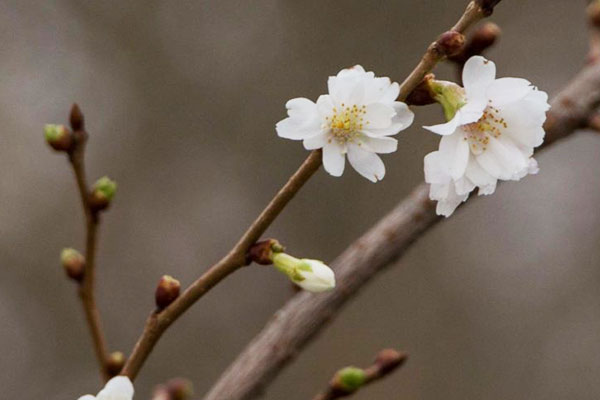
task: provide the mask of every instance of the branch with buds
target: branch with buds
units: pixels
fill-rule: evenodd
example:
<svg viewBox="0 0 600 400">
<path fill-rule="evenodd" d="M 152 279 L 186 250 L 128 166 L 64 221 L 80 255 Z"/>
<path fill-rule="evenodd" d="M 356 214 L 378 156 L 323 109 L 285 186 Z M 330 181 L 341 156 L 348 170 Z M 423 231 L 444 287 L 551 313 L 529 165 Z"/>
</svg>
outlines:
<svg viewBox="0 0 600 400">
<path fill-rule="evenodd" d="M 363 387 L 374 382 L 386 377 L 405 363 L 407 355 L 392 349 L 385 349 L 380 351 L 371 365 L 363 369 L 355 367 L 346 367 L 336 372 L 325 391 L 315 396 L 313 400 L 332 400 L 349 396 L 353 394 Z"/>
</svg>

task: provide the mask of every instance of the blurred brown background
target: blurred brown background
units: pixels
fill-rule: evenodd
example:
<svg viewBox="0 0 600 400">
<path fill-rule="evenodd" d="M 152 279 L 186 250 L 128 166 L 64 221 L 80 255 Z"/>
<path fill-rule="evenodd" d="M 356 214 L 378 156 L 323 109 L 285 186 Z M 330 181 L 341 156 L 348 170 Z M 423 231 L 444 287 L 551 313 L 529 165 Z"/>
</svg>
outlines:
<svg viewBox="0 0 600 400">
<path fill-rule="evenodd" d="M 98 295 L 110 348 L 129 352 L 153 303 L 154 286 L 163 273 L 173 274 L 186 285 L 223 254 L 307 154 L 300 144 L 276 138 L 274 124 L 285 116 L 284 101 L 296 96 L 315 98 L 326 90 L 326 77 L 356 63 L 399 82 L 411 70 L 430 41 L 457 19 L 468 0 L 301 1 L 297 0 L 234 1 L 0 1 L 0 118 L 2 125 L 0 136 L 0 383 L 6 398 L 57 400 L 72 399 L 99 388 L 95 361 L 73 284 L 65 279 L 57 260 L 62 246 L 82 247 L 83 222 L 74 183 L 65 158 L 49 151 L 41 135 L 44 122 L 65 122 L 72 101 L 80 103 L 89 127 L 88 172 L 91 181 L 107 173 L 119 182 L 119 193 L 101 229 Z M 403 260 L 372 282 L 270 388 L 265 399 L 309 400 L 339 367 L 350 364 L 366 365 L 381 347 L 394 347 L 411 353 L 410 361 L 400 372 L 355 396 L 356 400 L 411 399 L 597 399 L 600 395 L 600 214 L 600 137 L 582 132 L 539 156 L 541 174 L 502 186 L 494 196 L 478 200 L 424 237 Z M 418 109 L 414 127 L 400 134 L 399 152 L 384 158 L 388 174 L 382 183 L 372 184 L 350 169 L 338 180 L 320 171 L 267 233 L 281 239 L 294 254 L 330 260 L 422 180 L 422 157 L 437 146 L 438 138 L 419 127 L 442 119 L 438 108 Z M 253 266 L 233 275 L 185 315 L 163 338 L 137 381 L 137 400 L 147 399 L 153 385 L 179 375 L 193 380 L 199 398 L 292 292 L 285 278 L 267 268 Z M 553 94 L 580 68 L 587 49 L 583 1 L 506 1 L 500 5 L 493 19 L 504 29 L 502 41 L 488 56 L 496 61 L 500 75 L 524 76 Z M 437 76 L 453 78 L 452 69 L 442 67 Z"/>
</svg>

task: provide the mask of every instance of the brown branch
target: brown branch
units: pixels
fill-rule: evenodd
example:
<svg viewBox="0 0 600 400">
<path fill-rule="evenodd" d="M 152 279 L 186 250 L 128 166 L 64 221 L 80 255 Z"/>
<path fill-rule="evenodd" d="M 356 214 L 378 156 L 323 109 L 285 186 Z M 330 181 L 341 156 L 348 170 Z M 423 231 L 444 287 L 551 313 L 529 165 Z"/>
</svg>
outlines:
<svg viewBox="0 0 600 400">
<path fill-rule="evenodd" d="M 314 336 L 320 332 L 346 302 L 375 275 L 402 256 L 412 243 L 441 220 L 435 213 L 435 203 L 428 199 L 428 186 L 422 183 L 394 209 L 344 251 L 331 265 L 336 272 L 337 287 L 334 291 L 316 296 L 305 292 L 298 293 L 279 310 L 259 335 L 252 341 L 223 374 L 204 400 L 247 400 L 256 397 L 264 386 L 274 378 L 283 368 Z M 586 126 L 587 121 L 600 103 L 600 65 L 591 65 L 584 68 L 552 102 L 552 109 L 545 124 L 546 138 L 543 146 L 546 147 Z"/>
<path fill-rule="evenodd" d="M 313 400 L 333 400 L 349 396 L 355 393 L 364 386 L 384 378 L 404 364 L 407 358 L 406 353 L 401 353 L 393 349 L 384 349 L 378 353 L 377 357 L 371 365 L 364 369 L 346 368 L 339 371 L 334 375 L 325 391 L 315 396 Z M 351 377 L 358 373 L 358 380 Z"/>
<path fill-rule="evenodd" d="M 426 75 L 432 71 L 434 67 L 448 55 L 440 44 L 440 39 L 430 44 L 430 45 L 417 66 L 404 81 L 401 86 L 399 100 L 405 100 L 412 91 L 419 85 Z M 495 4 L 491 5 L 489 1 L 483 0 L 470 1 L 465 11 L 458 21 L 450 30 L 450 32 L 457 32 L 463 34 L 472 26 L 485 17 L 490 15 Z"/>
<path fill-rule="evenodd" d="M 145 328 L 123 370 L 122 374 L 134 379 L 157 342 L 168 327 L 200 298 L 213 287 L 230 274 L 247 264 L 246 255 L 248 250 L 261 236 L 300 189 L 321 166 L 321 150 L 314 150 L 308 157 L 252 224 L 229 253 L 187 288 L 183 294 L 164 310 L 152 312 L 147 320 Z"/>
<path fill-rule="evenodd" d="M 85 145 L 87 140 L 87 135 L 83 128 L 83 117 L 77 105 L 74 105 L 71 111 L 71 124 L 74 131 L 75 146 L 69 153 L 69 161 L 73 169 L 85 216 L 86 226 L 85 263 L 84 275 L 79 287 L 79 293 L 87 322 L 92 338 L 95 351 L 102 377 L 106 381 L 109 377 L 107 369 L 108 354 L 106 342 L 101 325 L 99 313 L 95 298 L 95 265 L 97 245 L 97 235 L 99 223 L 99 213 L 91 209 L 89 201 L 89 190 L 86 179 L 84 160 Z"/>
</svg>

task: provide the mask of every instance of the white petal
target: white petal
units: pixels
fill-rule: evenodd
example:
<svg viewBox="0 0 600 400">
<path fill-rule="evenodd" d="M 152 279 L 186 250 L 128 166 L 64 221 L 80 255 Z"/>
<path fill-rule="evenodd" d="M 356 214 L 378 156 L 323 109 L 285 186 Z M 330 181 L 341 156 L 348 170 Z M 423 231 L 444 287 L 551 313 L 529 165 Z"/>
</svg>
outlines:
<svg viewBox="0 0 600 400">
<path fill-rule="evenodd" d="M 529 159 L 528 168 L 528 173 L 534 175 L 538 173 L 539 173 L 539 168 L 538 164 L 536 160 L 532 158 Z"/>
<path fill-rule="evenodd" d="M 424 128 L 434 133 L 441 135 L 450 135 L 454 133 L 459 125 L 461 117 L 460 114 L 460 109 L 456 114 L 454 118 L 450 121 L 446 123 L 432 126 L 424 126 Z"/>
<path fill-rule="evenodd" d="M 323 147 L 323 158 L 322 156 L 323 164 L 325 169 L 330 175 L 338 177 L 342 175 L 344 170 L 345 160 L 345 156 L 342 148 L 337 142 L 333 141 L 334 142 L 329 143 Z"/>
<path fill-rule="evenodd" d="M 432 184 L 447 184 L 450 182 L 451 178 L 448 165 L 447 164 L 447 160 L 440 151 L 435 151 L 426 155 L 424 159 L 424 166 L 425 182 Z"/>
<path fill-rule="evenodd" d="M 353 74 L 349 76 L 337 77 L 330 77 L 328 81 L 329 93 L 335 103 L 339 105 L 343 103 L 346 105 L 361 104 L 365 94 L 364 79 Z"/>
<path fill-rule="evenodd" d="M 106 397 L 108 400 L 113 398 L 120 400 L 130 400 L 133 398 L 134 390 L 133 386 L 131 382 L 128 377 L 122 376 L 116 376 L 107 383 L 102 391 L 98 393 L 98 400 L 102 400 L 102 397 Z"/>
<path fill-rule="evenodd" d="M 392 118 L 396 115 L 396 111 L 394 109 L 391 105 L 386 105 L 382 103 L 374 103 L 366 106 L 366 113 L 364 116 L 365 126 L 364 124 L 366 130 L 377 129 L 384 129 L 390 127 L 392 123 Z"/>
<path fill-rule="evenodd" d="M 332 115 L 335 105 L 330 95 L 321 95 L 317 100 L 317 109 L 319 113 L 322 118 Z"/>
<path fill-rule="evenodd" d="M 463 83 L 467 96 L 468 102 L 477 102 L 475 103 L 487 102 L 486 93 L 487 87 L 494 81 L 496 73 L 496 68 L 494 63 L 480 56 L 472 56 L 465 64 L 463 71 Z"/>
<path fill-rule="evenodd" d="M 430 187 L 430 193 L 429 195 L 431 200 L 434 200 L 439 201 L 444 200 L 448 197 L 450 189 L 450 186 L 454 184 L 451 182 L 447 182 L 449 183 L 441 184 L 431 184 Z"/>
<path fill-rule="evenodd" d="M 276 124 L 276 131 L 279 137 L 294 140 L 300 140 L 312 137 L 319 134 L 321 130 L 320 126 L 317 124 L 308 123 L 304 122 L 289 117 L 281 121 Z"/>
<path fill-rule="evenodd" d="M 475 187 L 475 185 L 467 178 L 464 176 L 454 182 L 456 194 L 460 196 L 469 194 Z"/>
<path fill-rule="evenodd" d="M 384 92 L 379 99 L 379 102 L 385 103 L 387 104 L 393 102 L 398 98 L 400 90 L 400 87 L 398 83 L 394 82 L 384 91 Z"/>
<path fill-rule="evenodd" d="M 348 148 L 348 160 L 355 170 L 364 177 L 374 182 L 381 180 L 385 174 L 385 167 L 380 157 L 373 153 L 366 151 L 355 145 L 350 145 Z"/>
<path fill-rule="evenodd" d="M 411 125 L 414 119 L 414 114 L 408 107 L 405 103 L 399 102 L 394 102 L 393 107 L 396 113 L 392 119 L 389 127 L 382 129 L 369 129 L 365 131 L 369 136 L 374 137 L 378 137 L 385 136 L 394 135 L 407 128 Z"/>
<path fill-rule="evenodd" d="M 533 90 L 533 87 L 529 81 L 519 78 L 501 78 L 494 81 L 487 89 L 487 93 L 486 97 L 491 100 L 492 106 L 500 108 L 507 104 L 518 101 L 524 98 L 527 94 Z"/>
<path fill-rule="evenodd" d="M 479 164 L 474 157 L 470 157 L 469 163 L 465 172 L 465 176 L 476 186 L 480 187 L 479 193 L 482 194 L 481 188 L 489 188 L 493 186 L 495 189 L 497 179 L 484 170 Z"/>
<path fill-rule="evenodd" d="M 77 400 L 96 400 L 96 397 L 92 395 L 86 395 L 81 397 Z"/>
<path fill-rule="evenodd" d="M 470 156 L 470 151 L 468 141 L 464 140 L 464 135 L 460 131 L 453 135 L 443 136 L 440 142 L 439 150 L 448 160 L 449 172 L 453 179 L 458 180 L 464 175 Z"/>
<path fill-rule="evenodd" d="M 397 150 L 398 142 L 396 139 L 388 137 L 383 137 L 377 138 L 365 136 L 361 141 L 362 146 L 367 150 L 371 152 L 378 153 L 392 153 Z"/>
<path fill-rule="evenodd" d="M 479 164 L 484 170 L 494 177 L 504 180 L 518 179 L 517 176 L 521 175 L 522 171 L 527 167 L 528 162 L 518 148 L 508 142 L 502 142 L 492 137 L 489 137 L 489 143 L 486 150 L 476 157 Z"/>
<path fill-rule="evenodd" d="M 299 281 L 293 280 L 297 285 L 308 291 L 318 293 L 333 289 L 335 286 L 335 274 L 329 267 L 319 260 L 305 259 L 300 260 L 309 264 L 312 270 L 313 271 L 299 271 L 300 275 L 305 279 Z"/>
<path fill-rule="evenodd" d="M 289 117 L 290 117 L 302 120 L 307 120 L 311 119 L 315 117 L 316 109 L 315 103 L 308 99 L 304 98 L 295 98 L 290 100 L 286 104 L 286 108 L 288 109 L 288 113 Z"/>
<path fill-rule="evenodd" d="M 325 132 L 320 134 L 303 140 L 303 145 L 306 150 L 313 150 L 321 148 L 325 146 L 328 142 L 328 136 L 327 132 Z"/>
<path fill-rule="evenodd" d="M 453 214 L 453 213 L 458 206 L 468 198 L 468 194 L 462 195 L 457 195 L 454 188 L 454 184 L 450 184 L 447 196 L 443 199 L 439 200 L 436 207 L 436 213 L 443 216 L 448 217 Z"/>
</svg>

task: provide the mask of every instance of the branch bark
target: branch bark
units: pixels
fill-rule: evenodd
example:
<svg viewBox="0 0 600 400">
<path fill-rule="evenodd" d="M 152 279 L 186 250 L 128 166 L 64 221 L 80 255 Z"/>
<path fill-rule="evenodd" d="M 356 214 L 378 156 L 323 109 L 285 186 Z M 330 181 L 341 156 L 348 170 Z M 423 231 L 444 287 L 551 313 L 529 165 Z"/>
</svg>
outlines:
<svg viewBox="0 0 600 400">
<path fill-rule="evenodd" d="M 336 272 L 337 288 L 332 292 L 316 295 L 304 292 L 298 293 L 279 310 L 259 335 L 252 341 L 223 374 L 204 400 L 247 400 L 257 397 L 265 385 L 270 382 L 295 355 L 317 334 L 321 331 L 347 301 L 374 276 L 403 255 L 410 245 L 441 220 L 435 213 L 435 205 L 428 197 L 428 185 L 420 184 L 410 195 L 366 233 L 347 248 L 331 265 Z M 545 125 L 546 136 L 544 148 L 586 126 L 588 120 L 600 103 L 600 65 L 588 65 L 555 97 Z"/>
<path fill-rule="evenodd" d="M 108 354 L 106 341 L 104 335 L 101 325 L 99 311 L 96 304 L 95 293 L 95 264 L 97 245 L 97 235 L 99 223 L 99 217 L 98 213 L 93 211 L 89 202 L 89 191 L 86 178 L 84 162 L 84 154 L 86 138 L 86 133 L 82 130 L 74 132 L 76 143 L 75 149 L 69 155 L 69 160 L 74 173 L 84 212 L 86 224 L 85 265 L 84 277 L 79 287 L 79 293 L 87 323 L 92 338 L 94 350 L 97 358 L 100 370 L 101 376 L 104 381 L 108 380 L 109 376 L 107 369 Z"/>
</svg>

